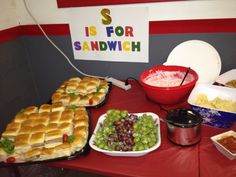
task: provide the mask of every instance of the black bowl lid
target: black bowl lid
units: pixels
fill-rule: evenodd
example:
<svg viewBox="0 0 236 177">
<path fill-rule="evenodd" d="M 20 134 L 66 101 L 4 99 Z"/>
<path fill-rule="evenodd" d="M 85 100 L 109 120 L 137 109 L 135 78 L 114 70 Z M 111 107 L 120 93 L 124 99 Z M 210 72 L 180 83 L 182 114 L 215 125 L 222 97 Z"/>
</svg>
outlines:
<svg viewBox="0 0 236 177">
<path fill-rule="evenodd" d="M 189 128 L 194 127 L 202 123 L 202 119 L 199 113 L 193 110 L 189 109 L 177 109 L 175 110 L 174 110 L 169 113 L 168 114 L 166 120 L 167 122 L 175 126 L 185 128 Z"/>
</svg>

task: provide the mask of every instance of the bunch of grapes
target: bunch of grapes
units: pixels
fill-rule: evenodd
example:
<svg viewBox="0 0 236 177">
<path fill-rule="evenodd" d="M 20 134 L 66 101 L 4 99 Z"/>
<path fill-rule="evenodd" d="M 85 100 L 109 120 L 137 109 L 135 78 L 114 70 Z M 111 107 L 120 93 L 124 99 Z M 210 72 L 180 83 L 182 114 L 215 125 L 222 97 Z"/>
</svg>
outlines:
<svg viewBox="0 0 236 177">
<path fill-rule="evenodd" d="M 143 115 L 139 117 L 137 115 L 131 114 L 129 116 L 128 111 L 112 110 L 107 111 L 107 116 L 103 123 L 102 127 L 97 131 L 96 136 L 96 143 L 95 141 L 96 146 L 100 148 L 105 150 L 116 151 L 138 151 L 142 150 L 147 149 L 155 145 L 157 140 L 157 128 L 153 120 L 152 116 Z"/>
</svg>

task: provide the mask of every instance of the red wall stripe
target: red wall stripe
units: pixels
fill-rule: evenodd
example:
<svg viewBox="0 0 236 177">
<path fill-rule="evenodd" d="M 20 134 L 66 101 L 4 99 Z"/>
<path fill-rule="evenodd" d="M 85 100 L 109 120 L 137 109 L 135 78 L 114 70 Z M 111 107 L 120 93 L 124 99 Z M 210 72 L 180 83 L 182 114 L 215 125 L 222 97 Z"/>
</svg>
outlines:
<svg viewBox="0 0 236 177">
<path fill-rule="evenodd" d="M 59 35 L 57 36 L 64 35 L 68 35 L 70 34 L 69 25 L 67 24 L 47 24 L 45 25 L 41 25 L 41 26 L 45 32 L 49 35 Z M 24 26 L 19 26 L 20 35 L 27 35 L 31 36 L 31 35 L 35 36 L 39 35 L 43 35 L 42 31 L 41 31 L 37 25 L 22 25 Z"/>
<path fill-rule="evenodd" d="M 236 32 L 236 20 L 235 18 L 233 19 L 216 19 L 196 20 L 186 20 L 166 21 L 154 21 L 149 23 L 149 33 L 152 34 L 159 34 L 178 33 L 213 33 L 218 32 L 216 33 L 227 32 Z"/>
<path fill-rule="evenodd" d="M 57 0 L 57 3 L 59 8 L 72 7 L 92 6 L 107 5 L 125 4 L 141 3 L 156 2 L 161 2 L 178 1 L 182 1 L 180 0 L 101 0 L 91 0 L 93 1 L 85 0 Z"/>
<path fill-rule="evenodd" d="M 19 36 L 19 27 L 14 27 L 12 28 L 11 28 L 3 30 L 0 31 L 0 42 L 4 42 L 10 40 Z"/>
<path fill-rule="evenodd" d="M 232 32 L 236 32 L 236 18 L 232 19 L 218 19 L 196 20 L 187 20 L 165 21 L 153 21 L 149 22 L 149 34 L 168 34 L 173 33 L 171 34 L 178 33 L 213 33 Z M 41 31 L 39 29 L 37 25 L 21 25 L 23 26 L 19 26 L 7 29 L 0 31 L 0 42 L 2 42 L 13 39 L 17 37 L 22 35 L 33 36 L 38 36 L 43 35 Z M 50 24 L 46 25 L 41 25 L 42 27 L 48 35 L 54 35 L 58 36 L 63 35 L 70 35 L 69 25 L 67 24 Z"/>
</svg>

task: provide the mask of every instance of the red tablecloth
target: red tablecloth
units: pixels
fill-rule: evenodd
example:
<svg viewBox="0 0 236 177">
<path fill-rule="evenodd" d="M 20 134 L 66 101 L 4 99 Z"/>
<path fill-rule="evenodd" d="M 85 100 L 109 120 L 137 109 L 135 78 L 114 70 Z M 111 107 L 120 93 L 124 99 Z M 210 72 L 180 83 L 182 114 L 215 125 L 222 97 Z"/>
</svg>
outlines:
<svg viewBox="0 0 236 177">
<path fill-rule="evenodd" d="M 166 124 L 161 122 L 161 146 L 154 151 L 144 156 L 138 157 L 113 157 L 91 150 L 89 154 L 85 156 L 81 156 L 73 160 L 65 161 L 61 161 L 50 163 L 47 165 L 95 173 L 110 176 L 161 177 L 236 177 L 236 160 L 230 160 L 217 151 L 210 139 L 211 136 L 227 131 L 227 129 L 222 129 L 205 126 L 203 124 L 202 129 L 201 142 L 196 145 L 188 147 L 183 147 L 172 144 L 167 138 Z M 111 90 L 109 97 L 106 104 L 100 108 L 96 108 L 91 109 L 91 128 L 93 132 L 100 115 L 105 113 L 109 109 L 125 109 L 132 113 L 143 112 L 153 112 L 165 118 L 166 113 L 165 111 L 161 111 L 158 105 L 148 100 L 141 88 L 137 83 L 133 81 L 131 90 L 125 91 L 114 86 Z M 187 103 L 186 102 L 170 107 L 164 107 L 168 110 L 183 107 L 188 107 Z M 236 125 L 235 123 L 231 129 L 236 130 Z"/>
</svg>

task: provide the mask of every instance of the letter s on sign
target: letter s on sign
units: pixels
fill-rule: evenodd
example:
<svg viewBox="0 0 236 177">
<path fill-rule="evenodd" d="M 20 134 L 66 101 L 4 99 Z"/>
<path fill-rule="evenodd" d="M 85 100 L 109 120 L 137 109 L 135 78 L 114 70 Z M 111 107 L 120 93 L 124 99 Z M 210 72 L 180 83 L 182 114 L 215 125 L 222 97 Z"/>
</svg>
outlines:
<svg viewBox="0 0 236 177">
<path fill-rule="evenodd" d="M 112 19 L 110 15 L 110 9 L 105 9 L 107 8 L 101 10 L 102 22 L 104 25 L 107 25 L 111 23 L 112 21 Z"/>
</svg>

